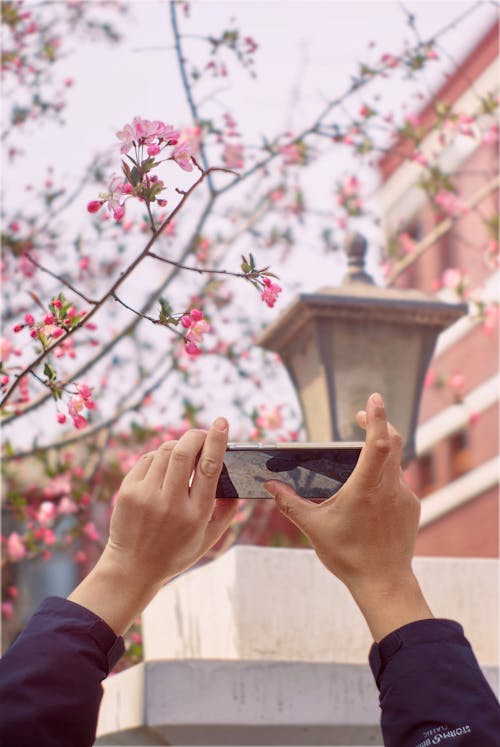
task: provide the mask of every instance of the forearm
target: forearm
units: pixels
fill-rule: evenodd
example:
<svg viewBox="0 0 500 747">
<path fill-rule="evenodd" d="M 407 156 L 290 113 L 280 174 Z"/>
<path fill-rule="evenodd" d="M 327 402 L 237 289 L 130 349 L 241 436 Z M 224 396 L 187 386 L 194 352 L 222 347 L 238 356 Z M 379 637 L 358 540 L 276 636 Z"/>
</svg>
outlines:
<svg viewBox="0 0 500 747">
<path fill-rule="evenodd" d="M 385 747 L 399 747 L 403 745 L 429 745 L 448 740 L 455 746 L 497 745 L 500 732 L 500 708 L 497 700 L 481 671 L 473 652 L 458 623 L 449 620 L 431 619 L 412 623 L 394 631 L 372 647 L 370 654 L 370 665 L 380 691 L 381 722 Z"/>
<path fill-rule="evenodd" d="M 123 654 L 124 644 L 105 623 L 88 610 L 61 598 L 53 597 L 46 599 L 23 631 L 0 660 L 0 743 L 6 747 L 51 747 L 55 745 L 77 747 L 89 747 L 94 743 L 98 712 L 102 694 L 101 682 Z"/>
</svg>

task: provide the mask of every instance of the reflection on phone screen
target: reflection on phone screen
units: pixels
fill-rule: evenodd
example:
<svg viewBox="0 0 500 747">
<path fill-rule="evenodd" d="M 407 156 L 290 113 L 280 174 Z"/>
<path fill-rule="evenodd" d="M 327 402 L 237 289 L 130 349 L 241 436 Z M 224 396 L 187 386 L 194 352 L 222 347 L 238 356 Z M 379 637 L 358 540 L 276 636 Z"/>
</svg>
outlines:
<svg viewBox="0 0 500 747">
<path fill-rule="evenodd" d="M 263 487 L 264 483 L 271 479 L 279 479 L 291 486 L 299 495 L 309 498 L 326 499 L 335 493 L 349 477 L 357 462 L 360 450 L 356 448 L 347 449 L 318 449 L 290 451 L 275 449 L 271 450 L 227 451 L 224 459 L 224 463 L 217 490 L 217 496 L 223 498 L 266 498 L 270 497 Z"/>
</svg>

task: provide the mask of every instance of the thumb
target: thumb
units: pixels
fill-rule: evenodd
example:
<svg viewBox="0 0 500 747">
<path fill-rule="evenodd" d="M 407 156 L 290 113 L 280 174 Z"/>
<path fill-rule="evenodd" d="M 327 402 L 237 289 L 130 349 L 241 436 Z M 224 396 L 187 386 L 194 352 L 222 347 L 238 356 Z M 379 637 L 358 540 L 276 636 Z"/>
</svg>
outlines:
<svg viewBox="0 0 500 747">
<path fill-rule="evenodd" d="M 264 488 L 272 495 L 281 513 L 287 517 L 293 523 L 306 534 L 312 512 L 317 508 L 315 504 L 301 497 L 289 486 L 279 481 L 273 480 L 264 484 Z"/>
</svg>

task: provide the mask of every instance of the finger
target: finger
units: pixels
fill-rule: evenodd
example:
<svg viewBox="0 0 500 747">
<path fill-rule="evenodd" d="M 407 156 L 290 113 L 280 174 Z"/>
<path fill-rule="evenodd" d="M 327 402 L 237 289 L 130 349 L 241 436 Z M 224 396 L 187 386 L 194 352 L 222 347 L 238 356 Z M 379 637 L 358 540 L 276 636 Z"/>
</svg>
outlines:
<svg viewBox="0 0 500 747">
<path fill-rule="evenodd" d="M 224 456 L 226 451 L 228 431 L 228 422 L 223 418 L 217 418 L 208 431 L 196 468 L 190 492 L 191 497 L 197 507 L 207 519 L 212 513 L 214 505 L 217 485 L 222 468 Z"/>
<path fill-rule="evenodd" d="M 367 427 L 366 411 L 364 410 L 360 410 L 356 415 L 356 420 L 360 428 L 361 428 L 366 431 Z"/>
<path fill-rule="evenodd" d="M 142 480 L 147 473 L 155 453 L 155 451 L 150 451 L 141 455 L 131 469 L 126 475 L 122 484 L 126 481 L 129 482 L 133 481 L 134 482 Z"/>
<path fill-rule="evenodd" d="M 216 543 L 227 529 L 233 520 L 238 510 L 238 501 L 233 499 L 216 499 L 214 509 L 205 531 L 205 538 L 204 545 L 206 553 Z"/>
<path fill-rule="evenodd" d="M 399 479 L 399 474 L 401 471 L 401 467 L 402 455 L 404 444 L 402 437 L 395 427 L 390 423 L 388 423 L 390 441 L 391 443 L 390 453 L 387 460 L 386 468 L 392 472 L 395 478 Z"/>
<path fill-rule="evenodd" d="M 283 514 L 299 528 L 307 534 L 307 529 L 312 512 L 316 510 L 318 506 L 299 496 L 291 487 L 280 481 L 273 480 L 268 482 L 264 483 L 264 487 L 273 497 L 281 513 Z"/>
<path fill-rule="evenodd" d="M 147 473 L 143 479 L 145 479 L 151 488 L 157 488 L 161 490 L 163 481 L 166 475 L 168 465 L 172 451 L 177 443 L 178 442 L 173 440 L 165 442 L 154 452 L 154 456 L 149 466 Z"/>
<path fill-rule="evenodd" d="M 369 397 L 365 414 L 366 420 L 366 439 L 353 475 L 362 480 L 367 486 L 376 485 L 380 482 L 386 462 L 391 450 L 391 439 L 384 401 L 379 393 L 374 393 Z"/>
<path fill-rule="evenodd" d="M 195 467 L 196 459 L 203 445 L 206 435 L 206 431 L 192 429 L 182 435 L 171 452 L 165 477 L 162 484 L 162 493 L 168 499 L 177 499 L 184 495 L 189 497 L 189 483 Z"/>
</svg>

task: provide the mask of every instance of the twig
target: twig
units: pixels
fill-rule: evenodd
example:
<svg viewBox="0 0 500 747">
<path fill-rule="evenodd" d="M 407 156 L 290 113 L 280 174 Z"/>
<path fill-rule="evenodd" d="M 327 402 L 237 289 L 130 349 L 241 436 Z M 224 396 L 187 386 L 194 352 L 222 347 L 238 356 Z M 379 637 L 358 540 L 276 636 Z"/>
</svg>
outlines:
<svg viewBox="0 0 500 747">
<path fill-rule="evenodd" d="M 25 251 L 24 254 L 31 263 L 37 267 L 42 271 L 48 274 L 59 281 L 91 305 L 95 305 L 99 304 L 99 301 L 89 299 L 86 295 L 79 291 L 70 283 L 61 276 L 57 274 L 46 268 L 42 265 L 29 254 L 29 252 Z"/>
<path fill-rule="evenodd" d="M 171 22 L 174 38 L 175 49 L 181 77 L 187 100 L 194 123 L 198 124 L 200 120 L 189 82 L 181 46 L 181 36 L 179 31 L 177 19 L 176 4 L 174 0 L 170 0 L 170 14 Z M 209 167 L 209 163 L 203 143 L 200 141 L 200 154 L 204 170 L 208 171 Z M 213 181 L 209 174 L 207 181 L 211 193 L 215 192 Z"/>
<path fill-rule="evenodd" d="M 121 273 L 119 277 L 94 307 L 84 318 L 68 331 L 54 343 L 48 347 L 44 349 L 42 353 L 17 376 L 16 380 L 9 388 L 0 402 L 0 406 L 4 405 L 18 386 L 24 377 L 35 367 L 56 347 L 68 337 L 73 334 L 97 312 L 114 292 L 142 261 L 151 247 L 161 234 L 182 208 L 189 197 L 207 176 L 209 172 L 220 171 L 235 173 L 228 169 L 220 169 L 212 166 L 207 172 L 200 169 L 201 173 L 199 177 L 188 190 L 170 214 L 152 236 L 140 254 L 131 263 L 126 270 Z M 197 162 L 193 159 L 195 165 L 199 168 Z"/>
</svg>

